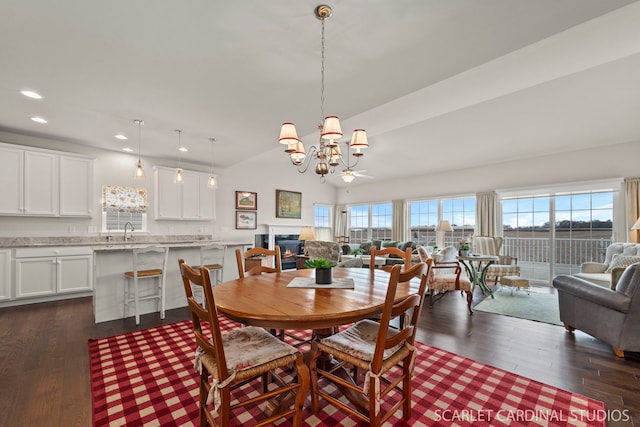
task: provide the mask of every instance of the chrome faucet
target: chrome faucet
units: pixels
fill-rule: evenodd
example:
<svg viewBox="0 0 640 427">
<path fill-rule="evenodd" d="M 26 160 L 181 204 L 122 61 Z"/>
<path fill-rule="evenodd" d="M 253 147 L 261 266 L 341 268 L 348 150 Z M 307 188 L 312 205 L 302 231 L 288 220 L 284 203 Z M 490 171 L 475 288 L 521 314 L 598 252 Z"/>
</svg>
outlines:
<svg viewBox="0 0 640 427">
<path fill-rule="evenodd" d="M 131 236 L 129 237 L 133 237 L 134 227 L 132 223 L 131 222 L 127 222 L 124 226 L 124 239 L 123 237 L 125 244 L 128 240 L 127 235 L 127 225 L 129 225 L 131 230 Z"/>
</svg>

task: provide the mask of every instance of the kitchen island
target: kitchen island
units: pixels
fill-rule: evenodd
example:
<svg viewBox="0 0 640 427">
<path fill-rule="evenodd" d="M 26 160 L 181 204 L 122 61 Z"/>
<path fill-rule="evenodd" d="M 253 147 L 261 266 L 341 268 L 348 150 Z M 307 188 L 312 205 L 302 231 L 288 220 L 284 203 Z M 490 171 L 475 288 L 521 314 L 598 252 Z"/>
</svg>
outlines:
<svg viewBox="0 0 640 427">
<path fill-rule="evenodd" d="M 239 248 L 243 251 L 253 243 L 234 241 L 210 241 L 200 240 L 192 242 L 134 243 L 104 244 L 93 247 L 94 258 L 93 291 L 94 318 L 96 323 L 123 318 L 124 314 L 124 295 L 125 283 L 124 272 L 132 270 L 133 262 L 132 251 L 135 247 L 156 246 L 169 247 L 169 260 L 166 275 L 165 298 L 165 309 L 171 309 L 186 306 L 186 299 L 177 260 L 181 258 L 191 265 L 198 265 L 200 261 L 200 247 L 214 243 L 227 246 L 227 251 L 224 264 L 224 279 L 228 280 L 238 277 L 235 259 L 235 249 Z M 158 312 L 157 301 L 140 301 L 140 314 Z"/>
</svg>

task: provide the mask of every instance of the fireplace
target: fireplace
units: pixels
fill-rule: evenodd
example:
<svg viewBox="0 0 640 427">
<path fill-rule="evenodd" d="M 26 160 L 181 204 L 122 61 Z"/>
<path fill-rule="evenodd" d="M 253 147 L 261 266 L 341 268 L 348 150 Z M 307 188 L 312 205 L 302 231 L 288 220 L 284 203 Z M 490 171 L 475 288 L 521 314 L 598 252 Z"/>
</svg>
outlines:
<svg viewBox="0 0 640 427">
<path fill-rule="evenodd" d="M 296 269 L 296 257 L 303 253 L 303 241 L 298 240 L 299 234 L 276 234 L 274 237 L 274 244 L 280 247 L 282 266 L 283 269 Z"/>
</svg>

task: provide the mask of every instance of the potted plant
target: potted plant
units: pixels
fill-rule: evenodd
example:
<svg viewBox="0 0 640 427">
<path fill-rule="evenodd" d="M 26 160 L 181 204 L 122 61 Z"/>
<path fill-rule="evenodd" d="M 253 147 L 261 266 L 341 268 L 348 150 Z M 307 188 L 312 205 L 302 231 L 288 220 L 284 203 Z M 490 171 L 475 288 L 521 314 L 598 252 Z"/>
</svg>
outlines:
<svg viewBox="0 0 640 427">
<path fill-rule="evenodd" d="M 315 259 L 310 259 L 306 261 L 305 266 L 307 268 L 311 268 L 315 269 L 315 278 L 316 284 L 332 284 L 332 268 L 336 265 L 324 258 L 317 258 Z"/>
<path fill-rule="evenodd" d="M 469 242 L 465 240 L 461 240 L 459 243 L 458 250 L 459 248 L 459 255 L 464 257 L 468 256 L 470 248 Z"/>
<path fill-rule="evenodd" d="M 357 248 L 350 251 L 349 255 L 356 255 L 354 256 L 362 255 L 364 254 L 364 250 L 361 248 Z"/>
</svg>

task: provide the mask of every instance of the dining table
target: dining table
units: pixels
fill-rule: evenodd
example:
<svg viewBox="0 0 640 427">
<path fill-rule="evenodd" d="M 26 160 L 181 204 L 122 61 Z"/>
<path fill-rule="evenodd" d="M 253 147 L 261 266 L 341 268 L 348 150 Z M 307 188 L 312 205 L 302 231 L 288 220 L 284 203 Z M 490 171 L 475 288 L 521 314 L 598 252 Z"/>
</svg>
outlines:
<svg viewBox="0 0 640 427">
<path fill-rule="evenodd" d="M 333 283 L 328 285 L 315 284 L 315 269 L 288 270 L 278 273 L 269 273 L 245 277 L 218 284 L 212 289 L 218 313 L 238 322 L 268 329 L 303 330 L 313 330 L 313 339 L 321 339 L 333 333 L 337 327 L 354 323 L 363 319 L 379 316 L 383 310 L 390 273 L 383 270 L 372 270 L 368 268 L 333 268 Z M 419 291 L 419 279 L 398 284 L 396 295 L 398 300 Z M 350 401 L 364 410 L 369 402 L 347 388 L 343 388 L 343 393 Z M 339 376 L 350 381 L 351 376 L 345 370 Z"/>
</svg>

